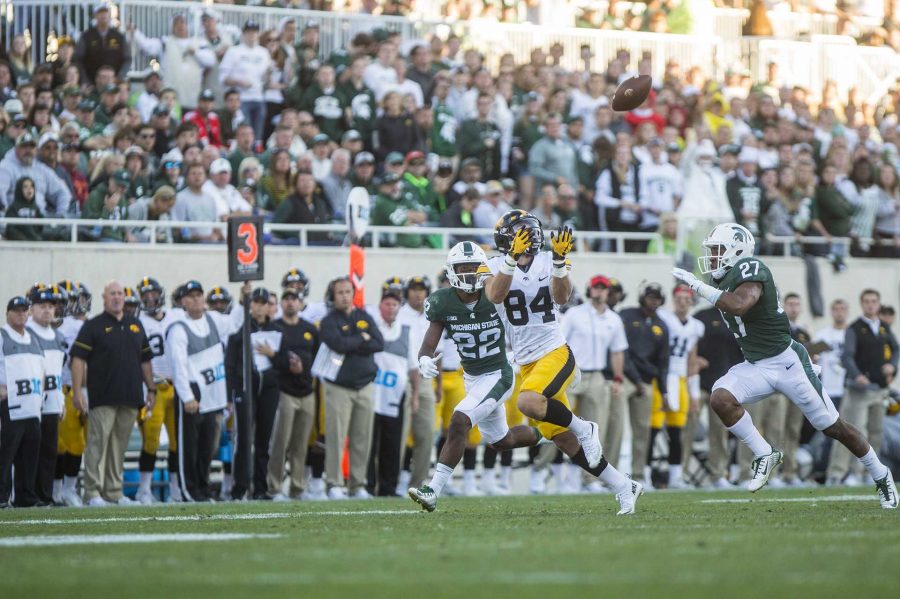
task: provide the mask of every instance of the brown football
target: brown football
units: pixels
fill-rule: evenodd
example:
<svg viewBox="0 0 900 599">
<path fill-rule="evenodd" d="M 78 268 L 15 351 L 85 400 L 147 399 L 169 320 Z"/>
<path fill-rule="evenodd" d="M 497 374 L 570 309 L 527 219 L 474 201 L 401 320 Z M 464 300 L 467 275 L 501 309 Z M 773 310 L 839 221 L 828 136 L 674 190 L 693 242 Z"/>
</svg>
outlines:
<svg viewBox="0 0 900 599">
<path fill-rule="evenodd" d="M 611 105 L 614 110 L 623 112 L 633 110 L 642 104 L 648 96 L 652 87 L 652 78 L 647 75 L 638 75 L 625 80 L 617 88 L 612 98 Z"/>
</svg>

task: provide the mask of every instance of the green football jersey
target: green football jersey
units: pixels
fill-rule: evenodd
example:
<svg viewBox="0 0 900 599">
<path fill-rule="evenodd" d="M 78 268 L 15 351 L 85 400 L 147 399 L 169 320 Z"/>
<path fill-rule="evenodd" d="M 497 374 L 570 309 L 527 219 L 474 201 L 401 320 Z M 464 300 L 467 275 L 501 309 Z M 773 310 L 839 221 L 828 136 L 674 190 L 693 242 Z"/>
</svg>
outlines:
<svg viewBox="0 0 900 599">
<path fill-rule="evenodd" d="M 743 316 L 739 316 L 722 312 L 723 317 L 739 344 L 746 359 L 753 362 L 776 356 L 788 348 L 791 342 L 789 321 L 781 305 L 779 294 L 771 272 L 762 261 L 754 257 L 740 259 L 716 286 L 723 291 L 733 292 L 741 283 L 754 282 L 762 283 L 763 288 L 762 295 L 757 303 Z"/>
<path fill-rule="evenodd" d="M 464 372 L 470 375 L 479 375 L 510 367 L 505 352 L 505 331 L 496 307 L 486 297 L 483 291 L 472 310 L 463 303 L 453 288 L 443 288 L 432 293 L 425 302 L 425 315 L 430 322 L 440 322 L 456 345 Z"/>
</svg>

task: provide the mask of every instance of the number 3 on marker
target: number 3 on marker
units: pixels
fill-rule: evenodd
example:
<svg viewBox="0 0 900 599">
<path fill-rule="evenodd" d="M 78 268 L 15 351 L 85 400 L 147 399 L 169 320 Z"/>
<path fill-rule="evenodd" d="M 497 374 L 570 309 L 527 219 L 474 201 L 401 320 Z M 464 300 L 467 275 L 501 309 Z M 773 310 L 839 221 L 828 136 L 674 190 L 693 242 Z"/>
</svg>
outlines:
<svg viewBox="0 0 900 599">
<path fill-rule="evenodd" d="M 242 243 L 236 253 L 239 264 L 248 265 L 255 263 L 258 257 L 259 251 L 257 243 L 257 231 L 255 223 L 242 223 L 238 228 L 237 234 Z"/>
</svg>

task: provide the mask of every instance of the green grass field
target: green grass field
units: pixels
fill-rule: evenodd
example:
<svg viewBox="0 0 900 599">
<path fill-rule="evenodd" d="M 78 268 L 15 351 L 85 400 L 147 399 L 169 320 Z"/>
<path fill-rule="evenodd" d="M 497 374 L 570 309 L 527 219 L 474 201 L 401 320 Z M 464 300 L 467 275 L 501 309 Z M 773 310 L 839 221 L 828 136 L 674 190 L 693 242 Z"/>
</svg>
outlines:
<svg viewBox="0 0 900 599">
<path fill-rule="evenodd" d="M 612 495 L 455 499 L 442 500 L 436 513 L 427 515 L 405 500 L 156 506 L 148 508 L 36 509 L 0 511 L 0 597 L 229 596 L 351 597 L 464 596 L 554 597 L 594 591 L 600 596 L 739 596 L 816 597 L 883 596 L 900 582 L 900 511 L 883 511 L 869 489 L 831 489 L 765 492 L 755 497 L 743 492 L 712 493 L 696 492 L 647 494 L 639 501 L 637 516 L 616 518 Z M 60 536 L 77 536 L 78 544 L 34 546 L 34 542 L 58 542 Z M 253 535 L 227 540 L 206 535 Z M 147 535 L 168 535 L 162 541 Z M 183 535 L 198 535 L 188 542 Z"/>
</svg>

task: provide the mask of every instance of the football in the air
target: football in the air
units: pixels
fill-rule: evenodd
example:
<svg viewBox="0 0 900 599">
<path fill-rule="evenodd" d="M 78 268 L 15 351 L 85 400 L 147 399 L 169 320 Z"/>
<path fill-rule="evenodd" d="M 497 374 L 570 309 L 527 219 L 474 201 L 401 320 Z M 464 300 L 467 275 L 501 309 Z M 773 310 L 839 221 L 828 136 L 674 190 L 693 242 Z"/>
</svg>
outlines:
<svg viewBox="0 0 900 599">
<path fill-rule="evenodd" d="M 621 112 L 633 110 L 642 104 L 648 96 L 652 86 L 652 78 L 647 75 L 638 75 L 625 80 L 618 87 L 613 95 L 611 104 L 613 109 Z"/>
</svg>

